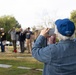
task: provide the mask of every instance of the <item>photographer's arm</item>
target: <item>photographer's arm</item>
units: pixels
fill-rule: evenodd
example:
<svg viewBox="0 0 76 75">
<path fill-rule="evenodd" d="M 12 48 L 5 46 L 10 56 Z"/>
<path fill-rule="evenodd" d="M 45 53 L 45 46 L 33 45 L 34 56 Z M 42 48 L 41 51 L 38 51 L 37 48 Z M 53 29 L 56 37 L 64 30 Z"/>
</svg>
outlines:
<svg viewBox="0 0 76 75">
<path fill-rule="evenodd" d="M 46 63 L 50 63 L 51 55 L 52 48 L 49 48 L 52 46 L 46 46 L 46 41 L 47 43 L 46 39 L 48 30 L 47 29 L 43 29 L 45 30 L 42 30 L 35 43 L 32 49 L 32 53 L 33 57 L 42 62 Z M 49 56 L 50 56 L 50 57 L 49 58 Z"/>
</svg>

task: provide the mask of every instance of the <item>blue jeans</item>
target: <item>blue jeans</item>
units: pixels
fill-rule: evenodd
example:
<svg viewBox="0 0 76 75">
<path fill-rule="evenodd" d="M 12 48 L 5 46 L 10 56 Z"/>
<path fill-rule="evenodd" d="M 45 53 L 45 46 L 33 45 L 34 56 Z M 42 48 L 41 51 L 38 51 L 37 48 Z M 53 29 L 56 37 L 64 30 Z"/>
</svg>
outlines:
<svg viewBox="0 0 76 75">
<path fill-rule="evenodd" d="M 1 42 L 1 52 L 5 52 L 5 45 L 2 44 L 2 40 Z"/>
</svg>

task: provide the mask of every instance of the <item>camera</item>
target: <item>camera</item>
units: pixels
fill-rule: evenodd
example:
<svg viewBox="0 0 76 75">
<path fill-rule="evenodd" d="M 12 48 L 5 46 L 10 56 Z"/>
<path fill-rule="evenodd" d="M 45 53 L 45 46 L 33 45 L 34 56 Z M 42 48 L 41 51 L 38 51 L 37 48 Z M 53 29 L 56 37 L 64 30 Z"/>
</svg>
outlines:
<svg viewBox="0 0 76 75">
<path fill-rule="evenodd" d="M 55 30 L 54 28 L 50 28 L 49 32 L 48 33 L 49 36 L 53 35 Z"/>
</svg>

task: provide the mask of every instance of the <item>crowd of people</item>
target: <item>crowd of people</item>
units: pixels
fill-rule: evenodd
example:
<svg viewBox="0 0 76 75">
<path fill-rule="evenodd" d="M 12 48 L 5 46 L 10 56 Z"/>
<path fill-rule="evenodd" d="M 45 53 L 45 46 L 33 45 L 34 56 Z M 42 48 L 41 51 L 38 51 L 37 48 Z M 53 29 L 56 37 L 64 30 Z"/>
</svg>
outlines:
<svg viewBox="0 0 76 75">
<path fill-rule="evenodd" d="M 19 41 L 20 51 L 20 53 L 24 53 L 25 49 L 27 49 L 28 53 L 31 53 L 32 45 L 32 41 L 33 43 L 36 37 L 34 34 L 34 32 L 30 30 L 30 27 L 29 27 L 24 30 L 21 28 L 20 27 L 17 31 L 15 27 L 14 27 L 8 31 L 8 34 L 10 34 L 11 41 L 13 45 L 13 52 L 17 53 L 18 52 L 17 47 L 17 41 Z M 1 52 L 5 52 L 5 51 L 6 39 L 7 41 L 6 36 L 7 36 L 4 30 L 4 28 L 0 28 L 0 34 L 1 48 Z M 37 35 L 36 32 L 35 34 Z M 25 47 L 25 45 L 26 45 L 26 46 Z"/>
<path fill-rule="evenodd" d="M 30 27 L 29 27 L 24 30 L 22 28 L 18 28 L 18 30 L 14 27 L 12 27 L 9 31 L 8 29 L 8 33 L 7 35 L 4 29 L 5 28 L 0 28 L 0 34 L 1 48 L 1 52 L 5 52 L 5 51 L 6 46 L 5 48 L 6 44 L 7 38 L 6 37 L 9 33 L 10 37 L 11 41 L 10 41 L 12 44 L 13 48 L 13 52 L 17 53 L 18 51 L 19 53 L 17 45 L 17 40 L 19 43 L 19 47 L 20 53 L 24 53 L 26 49 L 28 53 L 31 53 L 32 48 L 33 44 L 36 40 L 40 32 L 41 31 L 36 29 L 34 32 L 30 30 Z M 52 38 L 55 38 L 55 40 L 53 42 L 54 44 L 56 40 L 55 36 L 55 34 L 53 35 L 48 38 L 47 39 L 48 44 L 50 44 L 52 41 Z"/>
</svg>

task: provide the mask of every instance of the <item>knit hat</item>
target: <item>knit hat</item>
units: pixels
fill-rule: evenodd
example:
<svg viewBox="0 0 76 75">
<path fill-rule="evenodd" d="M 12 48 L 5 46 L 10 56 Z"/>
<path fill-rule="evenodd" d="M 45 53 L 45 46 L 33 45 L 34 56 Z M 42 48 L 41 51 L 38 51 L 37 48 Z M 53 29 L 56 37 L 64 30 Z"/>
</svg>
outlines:
<svg viewBox="0 0 76 75">
<path fill-rule="evenodd" d="M 66 18 L 67 19 L 59 19 L 55 21 L 55 23 L 57 27 L 58 32 L 64 36 L 70 37 L 71 36 L 72 36 L 75 30 L 75 26 L 73 22 Z"/>
</svg>

